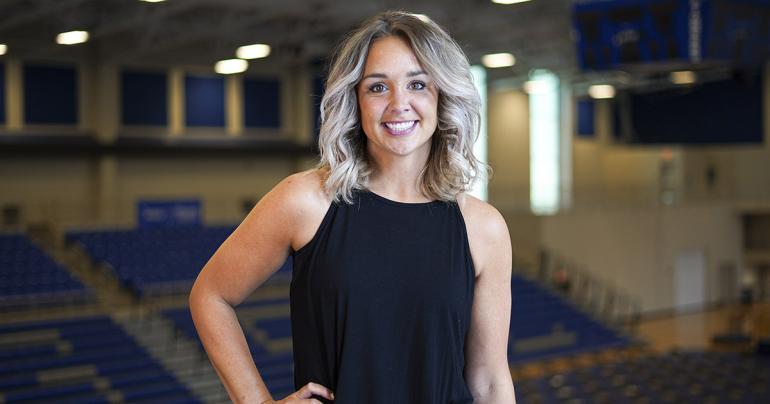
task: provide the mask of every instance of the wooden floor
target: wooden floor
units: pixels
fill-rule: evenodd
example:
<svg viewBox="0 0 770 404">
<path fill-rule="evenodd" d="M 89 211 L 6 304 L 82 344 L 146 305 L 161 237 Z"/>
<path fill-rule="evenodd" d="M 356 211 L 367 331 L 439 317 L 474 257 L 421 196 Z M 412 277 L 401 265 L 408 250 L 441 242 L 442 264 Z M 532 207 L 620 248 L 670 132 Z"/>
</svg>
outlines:
<svg viewBox="0 0 770 404">
<path fill-rule="evenodd" d="M 770 338 L 770 301 L 747 306 L 736 304 L 692 313 L 674 314 L 642 320 L 638 326 L 638 336 L 647 341 L 650 348 L 656 351 L 663 352 L 673 349 L 713 349 L 711 342 L 713 335 L 729 333 L 744 333 L 756 338 Z"/>
</svg>

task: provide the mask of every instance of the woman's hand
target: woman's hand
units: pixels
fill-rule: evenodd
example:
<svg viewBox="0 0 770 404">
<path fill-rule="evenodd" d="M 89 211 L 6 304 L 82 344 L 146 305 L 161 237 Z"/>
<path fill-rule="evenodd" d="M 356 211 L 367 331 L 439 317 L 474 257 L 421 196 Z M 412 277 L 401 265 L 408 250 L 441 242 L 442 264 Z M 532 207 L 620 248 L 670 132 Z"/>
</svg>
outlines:
<svg viewBox="0 0 770 404">
<path fill-rule="evenodd" d="M 277 401 L 268 400 L 261 404 L 288 404 L 303 403 L 322 404 L 319 400 L 312 398 L 314 396 L 320 396 L 329 400 L 334 400 L 334 394 L 328 388 L 316 383 L 310 382 L 294 393 L 281 400 Z"/>
</svg>

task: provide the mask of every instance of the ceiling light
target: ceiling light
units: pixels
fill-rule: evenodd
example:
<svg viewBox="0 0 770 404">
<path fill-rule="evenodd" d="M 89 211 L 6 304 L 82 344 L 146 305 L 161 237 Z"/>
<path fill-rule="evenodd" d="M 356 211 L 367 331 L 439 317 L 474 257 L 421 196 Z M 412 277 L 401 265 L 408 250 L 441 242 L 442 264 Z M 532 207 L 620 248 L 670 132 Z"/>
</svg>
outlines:
<svg viewBox="0 0 770 404">
<path fill-rule="evenodd" d="M 164 0 L 139 0 L 141 1 L 151 3 L 156 3 L 166 1 Z"/>
<path fill-rule="evenodd" d="M 612 85 L 608 85 L 594 85 L 590 86 L 588 92 L 591 97 L 595 99 L 600 99 L 613 98 L 615 95 L 615 89 Z"/>
<path fill-rule="evenodd" d="M 5 44 L 0 44 L 0 55 L 3 55 L 7 53 L 7 45 Z"/>
<path fill-rule="evenodd" d="M 672 83 L 680 85 L 696 83 L 696 76 L 695 72 L 691 71 L 676 71 L 670 73 L 670 79 Z"/>
<path fill-rule="evenodd" d="M 223 74 L 231 74 L 240 73 L 244 71 L 248 68 L 248 61 L 241 59 L 228 59 L 219 61 L 215 65 L 215 69 L 216 73 Z"/>
<path fill-rule="evenodd" d="M 71 31 L 58 34 L 56 41 L 58 44 L 67 45 L 71 45 L 76 44 L 83 43 L 87 41 L 89 37 L 89 33 L 86 31 Z"/>
<path fill-rule="evenodd" d="M 529 0 L 492 0 L 493 3 L 502 4 L 506 5 L 520 3 L 528 1 L 531 1 Z"/>
<path fill-rule="evenodd" d="M 499 53 L 495 54 L 489 54 L 482 56 L 482 63 L 485 67 L 490 68 L 496 68 L 513 66 L 515 63 L 515 59 L 513 55 L 509 53 Z"/>
<path fill-rule="evenodd" d="M 270 46 L 265 44 L 253 44 L 239 47 L 236 52 L 236 56 L 241 59 L 254 59 L 267 57 L 270 54 L 271 50 Z"/>
</svg>

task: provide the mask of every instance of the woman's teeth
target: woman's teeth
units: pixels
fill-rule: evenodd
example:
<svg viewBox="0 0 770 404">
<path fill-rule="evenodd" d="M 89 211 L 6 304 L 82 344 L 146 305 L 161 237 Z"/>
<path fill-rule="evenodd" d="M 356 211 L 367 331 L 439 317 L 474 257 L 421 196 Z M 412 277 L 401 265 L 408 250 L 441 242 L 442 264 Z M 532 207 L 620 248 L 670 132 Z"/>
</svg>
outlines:
<svg viewBox="0 0 770 404">
<path fill-rule="evenodd" d="M 407 121 L 403 122 L 388 122 L 384 125 L 389 129 L 394 132 L 404 132 L 409 130 L 415 125 L 417 121 Z"/>
</svg>

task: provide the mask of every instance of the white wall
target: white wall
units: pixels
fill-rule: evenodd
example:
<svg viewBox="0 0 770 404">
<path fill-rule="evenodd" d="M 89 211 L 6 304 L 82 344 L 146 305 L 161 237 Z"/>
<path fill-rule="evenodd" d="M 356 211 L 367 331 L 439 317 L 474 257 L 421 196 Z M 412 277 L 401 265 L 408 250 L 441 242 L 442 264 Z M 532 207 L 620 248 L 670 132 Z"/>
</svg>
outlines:
<svg viewBox="0 0 770 404">
<path fill-rule="evenodd" d="M 540 218 L 529 212 L 530 197 L 529 192 L 530 176 L 529 153 L 529 105 L 526 93 L 513 90 L 496 90 L 488 92 L 488 161 L 493 169 L 493 175 L 489 183 L 489 200 L 504 216 L 508 225 L 512 241 L 514 259 L 517 265 L 535 265 L 538 259 L 539 251 Z"/>
<path fill-rule="evenodd" d="M 87 196 L 93 194 L 93 183 L 91 179 L 92 165 L 87 159 L 80 160 L 64 158 L 6 158 L 0 159 L 0 206 L 11 204 L 20 206 L 23 222 L 38 222 L 50 220 L 83 220 L 93 208 L 92 200 Z"/>
<path fill-rule="evenodd" d="M 565 256 L 586 267 L 592 274 L 640 298 L 644 311 L 666 310 L 672 307 L 674 302 L 673 273 L 675 258 L 680 251 L 699 248 L 705 252 L 707 262 L 705 291 L 706 303 L 716 303 L 720 298 L 720 286 L 718 282 L 718 270 L 724 263 L 732 263 L 739 268 L 742 258 L 740 216 L 734 208 L 724 205 L 705 205 L 699 206 L 664 208 L 609 208 L 571 212 L 542 218 L 541 238 L 543 246 Z"/>
<path fill-rule="evenodd" d="M 521 91 L 508 91 L 490 91 L 488 103 L 488 160 L 493 169 L 493 175 L 489 183 L 489 198 L 495 205 L 502 209 L 510 209 L 529 210 L 529 183 L 530 179 L 529 156 L 529 107 L 527 95 Z"/>
</svg>

